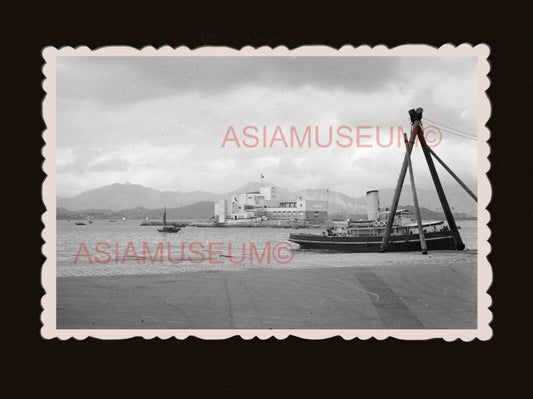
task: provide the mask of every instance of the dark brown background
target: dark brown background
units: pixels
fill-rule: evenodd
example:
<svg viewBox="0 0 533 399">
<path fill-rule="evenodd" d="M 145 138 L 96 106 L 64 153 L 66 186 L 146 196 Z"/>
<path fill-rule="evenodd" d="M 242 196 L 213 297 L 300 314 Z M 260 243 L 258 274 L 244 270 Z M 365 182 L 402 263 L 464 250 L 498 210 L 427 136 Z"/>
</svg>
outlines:
<svg viewBox="0 0 533 399">
<path fill-rule="evenodd" d="M 519 108 L 527 103 L 532 88 L 528 62 L 524 54 L 526 22 L 520 22 L 520 10 L 487 10 L 487 15 L 481 16 L 450 4 L 440 3 L 433 8 L 424 3 L 397 4 L 394 10 L 384 6 L 372 10 L 336 8 L 325 9 L 326 5 L 309 5 L 293 14 L 282 8 L 263 9 L 264 3 L 242 6 L 231 20 L 204 3 L 199 11 L 159 7 L 149 3 L 138 9 L 131 3 L 127 9 L 110 10 L 108 5 L 77 3 L 54 11 L 48 5 L 34 6 L 27 2 L 27 10 L 4 10 L 8 55 L 3 56 L 4 82 L 14 89 L 3 94 L 9 101 L 3 114 L 4 136 L 20 139 L 16 145 L 5 144 L 4 155 L 9 158 L 12 166 L 4 172 L 10 186 L 3 194 L 14 199 L 8 211 L 17 219 L 4 227 L 16 245 L 3 250 L 16 257 L 2 264 L 13 276 L 4 276 L 4 330 L 9 336 L 4 363 L 9 370 L 5 378 L 19 394 L 37 388 L 40 395 L 65 393 L 75 397 L 83 393 L 106 396 L 129 391 L 140 394 L 182 396 L 183 391 L 243 392 L 255 396 L 264 393 L 279 395 L 290 390 L 334 394 L 343 390 L 352 397 L 415 394 L 431 397 L 441 394 L 457 395 L 494 393 L 499 387 L 507 394 L 532 392 L 532 383 L 528 372 L 532 341 L 529 336 L 531 263 L 528 253 L 531 239 L 523 240 L 521 228 L 531 223 L 530 199 L 515 203 L 509 193 L 516 188 L 525 189 L 531 182 L 531 128 L 527 127 L 528 111 Z M 493 133 L 490 177 L 494 193 L 490 207 L 493 251 L 489 258 L 494 270 L 494 282 L 491 288 L 494 337 L 489 341 L 447 343 L 440 340 L 421 342 L 389 340 L 348 341 L 338 338 L 315 342 L 292 338 L 281 342 L 274 339 L 243 341 L 238 337 L 223 341 L 202 341 L 192 337 L 184 341 L 131 339 L 126 341 L 72 340 L 43 340 L 40 335 L 41 295 L 40 268 L 45 258 L 40 254 L 43 204 L 40 199 L 42 182 L 41 155 L 43 123 L 41 117 L 42 47 L 85 44 L 93 48 L 105 45 L 124 44 L 137 47 L 185 44 L 192 48 L 203 45 L 253 46 L 282 44 L 291 48 L 306 44 L 326 44 L 336 48 L 348 43 L 393 46 L 406 43 L 425 43 L 437 46 L 448 43 L 487 43 L 491 48 L 490 97 L 494 113 L 488 125 Z M 285 29 L 292 29 L 294 33 L 281 33 Z M 257 16 L 270 11 L 270 16 Z"/>
</svg>

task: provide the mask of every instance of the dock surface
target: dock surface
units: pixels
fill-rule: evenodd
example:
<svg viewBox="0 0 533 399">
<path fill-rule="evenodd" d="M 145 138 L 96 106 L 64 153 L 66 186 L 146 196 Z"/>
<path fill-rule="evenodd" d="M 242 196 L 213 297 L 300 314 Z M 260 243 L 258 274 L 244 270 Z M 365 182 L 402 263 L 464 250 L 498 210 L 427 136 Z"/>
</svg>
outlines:
<svg viewBox="0 0 533 399">
<path fill-rule="evenodd" d="M 417 262 L 397 264 L 326 267 L 275 269 L 260 268 L 234 271 L 221 269 L 190 272 L 150 274 L 146 273 L 107 275 L 80 275 L 57 278 L 57 329 L 319 329 L 475 329 L 477 325 L 477 262 L 475 256 L 456 258 L 443 256 L 437 259 L 419 257 Z"/>
</svg>

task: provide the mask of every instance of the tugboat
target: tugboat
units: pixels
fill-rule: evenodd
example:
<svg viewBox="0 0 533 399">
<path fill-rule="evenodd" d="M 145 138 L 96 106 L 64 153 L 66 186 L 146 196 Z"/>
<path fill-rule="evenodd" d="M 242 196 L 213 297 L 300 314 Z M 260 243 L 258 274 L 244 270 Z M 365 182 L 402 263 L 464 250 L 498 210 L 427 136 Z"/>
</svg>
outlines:
<svg viewBox="0 0 533 399">
<path fill-rule="evenodd" d="M 176 233 L 181 230 L 177 227 L 172 225 L 167 225 L 166 216 L 166 208 L 165 206 L 163 217 L 163 228 L 157 230 L 162 233 Z"/>
<path fill-rule="evenodd" d="M 425 255 L 430 250 L 464 250 L 465 246 L 460 235 L 434 164 L 435 158 L 477 203 L 477 197 L 435 153 L 427 144 L 423 132 L 422 118 L 423 108 L 410 109 L 411 129 L 409 141 L 404 134 L 406 151 L 390 209 L 382 213 L 379 208 L 379 199 L 377 190 L 367 192 L 367 204 L 368 220 L 355 222 L 348 220 L 342 225 L 321 234 L 290 234 L 289 241 L 299 244 L 301 248 L 314 249 L 322 249 L 351 252 L 420 251 Z M 411 159 L 411 153 L 417 137 L 420 143 L 447 222 L 446 226 L 443 221 L 427 222 L 423 223 L 419 209 Z M 409 169 L 416 221 L 411 212 L 404 210 L 397 211 L 398 204 L 406 174 Z"/>
<path fill-rule="evenodd" d="M 367 191 L 367 206 L 368 220 L 355 221 L 348 219 L 343 222 L 334 222 L 334 226 L 328 229 L 321 234 L 299 233 L 291 233 L 288 240 L 298 244 L 303 249 L 320 249 L 344 252 L 379 252 L 380 250 L 388 220 L 390 216 L 390 210 L 381 211 L 379 207 L 379 194 L 377 190 Z M 390 239 L 387 251 L 421 251 L 420 237 L 417 220 L 412 212 L 406 209 L 399 209 L 394 217 Z M 427 249 L 432 250 L 455 250 L 453 234 L 441 219 L 435 221 L 426 221 L 422 223 Z"/>
</svg>

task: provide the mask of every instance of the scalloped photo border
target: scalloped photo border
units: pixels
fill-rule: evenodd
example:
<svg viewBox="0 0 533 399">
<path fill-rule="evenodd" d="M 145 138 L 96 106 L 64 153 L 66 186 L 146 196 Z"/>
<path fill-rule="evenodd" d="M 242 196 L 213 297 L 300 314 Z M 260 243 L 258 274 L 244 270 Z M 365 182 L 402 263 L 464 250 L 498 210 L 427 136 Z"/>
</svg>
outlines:
<svg viewBox="0 0 533 399">
<path fill-rule="evenodd" d="M 325 46 L 303 46 L 290 50 L 284 46 L 272 48 L 266 46 L 257 48 L 246 46 L 239 50 L 226 47 L 204 47 L 193 49 L 184 46 L 176 48 L 165 46 L 157 49 L 153 47 L 136 48 L 124 46 L 110 46 L 92 50 L 87 47 L 45 47 L 42 52 L 44 62 L 42 70 L 45 77 L 42 84 L 45 94 L 42 107 L 42 114 L 46 127 L 43 134 L 45 144 L 41 152 L 44 158 L 43 169 L 46 175 L 42 187 L 42 196 L 46 209 L 41 218 L 44 224 L 42 252 L 46 258 L 41 272 L 42 282 L 45 293 L 40 301 L 43 309 L 41 316 L 42 325 L 41 334 L 44 339 L 83 339 L 90 337 L 101 339 L 124 339 L 135 337 L 168 339 L 172 337 L 183 339 L 193 336 L 203 339 L 223 339 L 239 336 L 246 340 L 256 337 L 263 339 L 271 338 L 284 339 L 292 335 L 306 339 L 323 339 L 340 336 L 347 340 L 357 338 L 362 340 L 373 338 L 380 340 L 390 337 L 406 340 L 423 340 L 439 338 L 449 341 L 460 339 L 464 341 L 478 340 L 488 340 L 493 336 L 490 324 L 492 317 L 491 307 L 492 299 L 488 292 L 493 276 L 487 257 L 491 250 L 488 240 L 491 234 L 488 224 L 491 215 L 487 209 L 492 193 L 487 174 L 490 168 L 489 156 L 490 148 L 488 142 L 491 133 L 486 126 L 491 114 L 491 105 L 486 92 L 490 85 L 488 76 L 490 69 L 489 61 L 490 47 L 485 44 L 461 44 L 457 46 L 446 44 L 438 48 L 422 44 L 409 44 L 391 48 L 381 45 L 373 47 L 366 45 L 355 47 L 347 45 L 337 49 Z M 147 57 L 170 56 L 178 57 L 199 56 L 233 56 L 238 57 L 257 56 L 278 56 L 295 57 L 302 56 L 331 57 L 378 56 L 392 57 L 397 56 L 422 56 L 477 57 L 478 87 L 478 111 L 477 120 L 478 142 L 478 201 L 477 205 L 478 219 L 477 294 L 477 329 L 418 329 L 414 330 L 394 329 L 280 329 L 257 330 L 199 329 L 57 329 L 56 324 L 56 132 L 56 61 L 58 56 L 126 56 Z"/>
</svg>

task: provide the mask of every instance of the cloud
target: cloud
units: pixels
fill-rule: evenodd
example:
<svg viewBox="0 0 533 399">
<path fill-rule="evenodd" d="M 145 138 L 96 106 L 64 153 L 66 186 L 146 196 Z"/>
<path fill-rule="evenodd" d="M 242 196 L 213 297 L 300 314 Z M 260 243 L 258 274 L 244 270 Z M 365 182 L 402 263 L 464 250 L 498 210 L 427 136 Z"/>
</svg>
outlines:
<svg viewBox="0 0 533 399">
<path fill-rule="evenodd" d="M 92 165 L 91 170 L 99 172 L 106 171 L 127 171 L 131 164 L 120 156 L 115 155 L 114 157 L 100 161 Z"/>
<path fill-rule="evenodd" d="M 394 187 L 404 153 L 404 147 L 381 148 L 375 144 L 375 132 L 378 125 L 384 132 L 391 127 L 409 129 L 408 109 L 421 106 L 431 119 L 474 133 L 477 125 L 477 84 L 476 63 L 469 58 L 390 57 L 296 58 L 219 58 L 191 57 L 185 58 L 151 57 L 61 57 L 58 65 L 57 144 L 58 194 L 70 195 L 107 184 L 129 181 L 162 190 L 227 192 L 249 181 L 257 181 L 262 172 L 270 182 L 295 190 L 326 187 L 353 195 L 360 195 L 369 188 Z M 221 148 L 228 126 L 234 127 L 240 140 L 244 139 L 243 128 L 250 125 L 266 130 L 270 138 L 278 125 L 289 138 L 291 125 L 303 132 L 307 126 L 319 126 L 321 143 L 327 141 L 328 127 L 349 126 L 355 131 L 357 126 L 370 126 L 372 148 L 341 148 L 335 145 L 328 148 L 285 148 L 278 143 L 272 147 L 240 148 L 231 144 Z M 477 173 L 477 147 L 475 142 L 443 132 L 443 139 L 436 151 L 464 180 L 475 181 Z M 421 188 L 432 184 L 420 151 L 413 158 L 417 181 Z"/>
<path fill-rule="evenodd" d="M 299 88 L 307 85 L 331 89 L 341 88 L 347 90 L 369 92 L 384 87 L 395 79 L 395 69 L 401 60 L 395 58 L 349 57 L 220 57 L 209 57 L 60 57 L 58 61 L 58 96 L 64 99 L 95 100 L 115 105 L 129 104 L 133 102 L 143 102 L 149 99 L 190 92 L 209 94 L 221 93 L 242 85 L 284 88 Z"/>
</svg>

